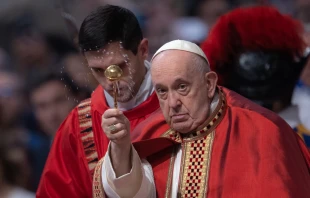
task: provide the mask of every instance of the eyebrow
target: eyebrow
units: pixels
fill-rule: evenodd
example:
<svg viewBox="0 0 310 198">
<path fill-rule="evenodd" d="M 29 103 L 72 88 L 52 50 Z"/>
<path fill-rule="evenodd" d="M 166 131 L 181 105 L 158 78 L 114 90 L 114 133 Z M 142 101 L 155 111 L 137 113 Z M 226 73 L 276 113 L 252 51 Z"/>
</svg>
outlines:
<svg viewBox="0 0 310 198">
<path fill-rule="evenodd" d="M 181 83 L 191 83 L 186 80 L 180 77 L 177 78 L 176 78 L 172 84 L 173 85 L 175 85 Z M 156 88 L 167 87 L 161 83 L 157 83 L 159 84 L 154 84 L 154 87 Z"/>
<path fill-rule="evenodd" d="M 159 88 L 164 87 L 163 85 L 159 83 L 160 84 L 155 84 L 154 86 L 155 88 Z"/>
<path fill-rule="evenodd" d="M 186 83 L 190 83 L 188 81 L 180 77 L 179 77 L 175 79 L 173 84 L 176 83 L 185 82 Z"/>
</svg>

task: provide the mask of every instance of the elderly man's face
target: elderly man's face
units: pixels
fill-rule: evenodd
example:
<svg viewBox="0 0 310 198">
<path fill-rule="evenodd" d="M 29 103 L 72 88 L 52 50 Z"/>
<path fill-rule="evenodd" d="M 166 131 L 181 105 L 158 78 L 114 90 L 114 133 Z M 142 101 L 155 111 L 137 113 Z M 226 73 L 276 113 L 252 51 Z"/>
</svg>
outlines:
<svg viewBox="0 0 310 198">
<path fill-rule="evenodd" d="M 210 104 L 215 93 L 216 88 L 217 76 L 214 72 L 208 72 L 203 75 L 196 65 L 194 59 L 194 58 L 198 56 L 192 53 L 178 50 L 168 50 L 170 51 L 165 51 L 156 56 L 152 63 L 152 67 L 151 71 L 152 79 L 163 113 L 168 124 L 175 130 L 181 133 L 187 133 L 202 128 L 204 123 L 208 117 L 210 109 Z"/>
</svg>

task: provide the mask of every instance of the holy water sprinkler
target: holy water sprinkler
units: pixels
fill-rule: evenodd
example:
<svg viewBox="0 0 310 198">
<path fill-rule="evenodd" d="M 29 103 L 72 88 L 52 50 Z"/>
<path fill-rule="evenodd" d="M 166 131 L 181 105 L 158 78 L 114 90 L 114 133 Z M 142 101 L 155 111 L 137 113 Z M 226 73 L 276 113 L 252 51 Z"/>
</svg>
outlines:
<svg viewBox="0 0 310 198">
<path fill-rule="evenodd" d="M 117 93 L 118 95 L 117 88 L 117 82 L 121 77 L 123 73 L 122 69 L 119 66 L 115 65 L 110 65 L 105 71 L 104 73 L 107 78 L 111 81 L 113 82 L 113 86 L 114 102 L 114 107 L 117 108 Z"/>
</svg>

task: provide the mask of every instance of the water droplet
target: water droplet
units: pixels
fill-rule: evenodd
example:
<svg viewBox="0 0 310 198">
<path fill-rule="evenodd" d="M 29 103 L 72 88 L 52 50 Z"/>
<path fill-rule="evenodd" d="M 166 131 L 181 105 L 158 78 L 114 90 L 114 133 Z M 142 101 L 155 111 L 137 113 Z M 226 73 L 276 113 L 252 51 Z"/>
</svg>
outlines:
<svg viewBox="0 0 310 198">
<path fill-rule="evenodd" d="M 115 53 L 113 52 L 111 52 L 111 55 Z"/>
<path fill-rule="evenodd" d="M 97 50 L 98 54 L 100 51 L 101 50 Z"/>
<path fill-rule="evenodd" d="M 74 80 L 71 81 L 74 82 Z"/>
<path fill-rule="evenodd" d="M 82 50 L 85 52 L 86 52 L 86 49 Z"/>
<path fill-rule="evenodd" d="M 67 85 L 64 86 L 67 87 Z"/>
<path fill-rule="evenodd" d="M 77 89 L 78 91 L 78 86 Z"/>
<path fill-rule="evenodd" d="M 69 96 L 68 99 L 69 100 L 70 100 Z"/>
</svg>

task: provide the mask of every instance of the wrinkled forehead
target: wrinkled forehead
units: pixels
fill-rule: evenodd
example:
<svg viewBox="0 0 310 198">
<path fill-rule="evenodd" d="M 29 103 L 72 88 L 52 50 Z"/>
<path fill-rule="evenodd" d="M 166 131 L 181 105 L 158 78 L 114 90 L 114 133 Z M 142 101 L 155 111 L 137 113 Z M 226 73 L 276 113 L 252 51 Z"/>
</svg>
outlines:
<svg viewBox="0 0 310 198">
<path fill-rule="evenodd" d="M 163 81 L 165 82 L 172 81 L 176 79 L 182 78 L 186 79 L 191 78 L 192 68 L 193 61 L 192 60 L 193 56 L 191 53 L 183 51 L 177 50 L 167 50 L 169 51 L 164 51 L 159 54 L 154 58 L 152 62 L 151 73 L 152 79 L 154 83 L 158 83 Z"/>
</svg>

